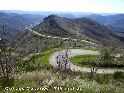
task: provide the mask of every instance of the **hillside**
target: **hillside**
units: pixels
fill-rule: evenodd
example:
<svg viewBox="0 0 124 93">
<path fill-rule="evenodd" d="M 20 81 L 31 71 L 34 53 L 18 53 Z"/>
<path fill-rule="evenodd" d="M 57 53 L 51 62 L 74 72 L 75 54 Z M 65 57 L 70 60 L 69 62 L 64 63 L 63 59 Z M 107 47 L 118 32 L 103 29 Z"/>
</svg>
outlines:
<svg viewBox="0 0 124 93">
<path fill-rule="evenodd" d="M 118 41 L 120 40 L 119 36 L 115 33 L 109 29 L 105 26 L 100 24 L 95 21 L 91 20 L 87 18 L 82 18 L 70 19 L 62 17 L 60 17 L 55 15 L 51 15 L 47 17 L 42 20 L 44 21 L 34 27 L 35 28 L 31 29 L 39 33 L 48 36 L 59 37 L 61 38 L 48 38 L 40 36 L 34 33 L 27 29 L 26 31 L 22 32 L 17 34 L 16 42 L 15 47 L 16 45 L 17 50 L 23 57 L 28 55 L 32 53 L 40 53 L 44 52 L 44 51 L 52 48 L 65 47 L 86 47 L 93 48 L 94 46 L 94 45 L 84 42 L 78 39 L 82 39 L 88 42 L 90 41 L 93 42 L 101 42 L 105 40 L 107 40 L 107 41 L 112 39 Z M 69 40 L 60 39 L 63 38 L 68 38 L 66 37 L 70 38 Z M 73 39 L 77 39 L 78 40 L 73 40 Z M 95 47 L 97 47 L 96 45 Z"/>
<path fill-rule="evenodd" d="M 28 15 L 24 14 L 26 15 L 22 14 L 22 15 L 12 13 L 10 14 L 0 12 L 0 36 L 1 38 L 12 39 L 15 35 L 16 33 L 20 31 L 24 31 L 26 26 L 31 26 L 29 25 L 34 24 L 42 20 L 42 17 L 40 17 L 36 15 L 32 16 L 34 15 Z"/>
<path fill-rule="evenodd" d="M 6 18 L 6 25 L 3 25 L 4 21 L 1 25 L 0 40 L 0 93 L 61 93 L 119 93 L 123 93 L 124 89 L 124 49 L 123 44 L 120 44 L 120 41 L 124 42 L 124 39 L 122 35 L 115 32 L 110 28 L 106 26 L 88 18 L 81 18 L 71 19 L 54 15 L 51 15 L 43 19 L 39 20 L 40 16 L 28 15 L 27 14 L 15 16 L 13 20 L 8 18 L 8 15 L 0 14 L 2 15 L 2 19 Z M 11 39 L 15 42 L 6 42 Z M 12 24 L 8 23 L 10 19 Z M 33 27 L 29 25 L 35 25 L 37 26 Z M 21 25 L 22 29 L 18 29 Z M 37 25 L 37 22 L 42 22 Z M 10 27 L 14 26 L 13 29 Z M 15 24 L 16 21 L 18 25 Z"/>
<path fill-rule="evenodd" d="M 76 35 L 77 32 L 78 34 L 79 30 L 76 26 L 75 23 L 71 22 L 73 21 L 67 18 L 59 17 L 55 15 L 51 15 L 43 19 L 43 22 L 33 28 L 33 30 L 35 30 L 39 32 L 44 34 L 58 36 L 67 37 Z"/>
<path fill-rule="evenodd" d="M 33 30 L 37 31 L 42 34 L 52 35 L 54 36 L 69 37 L 73 37 L 78 38 L 83 36 L 84 39 L 88 38 L 93 39 L 97 41 L 103 41 L 105 39 L 113 39 L 120 40 L 120 38 L 117 34 L 107 27 L 106 26 L 99 23 L 97 23 L 97 22 L 87 18 L 82 18 L 70 19 L 62 17 L 59 17 L 55 15 L 51 15 L 49 16 L 45 18 L 44 18 L 43 22 L 33 28 Z"/>
<path fill-rule="evenodd" d="M 108 26 L 112 28 L 114 28 L 115 31 L 120 32 L 124 32 L 124 25 L 123 27 L 124 21 L 124 14 L 120 14 L 112 15 L 104 16 L 93 14 L 95 15 L 91 15 L 87 16 L 87 17 L 96 21 L 100 23 Z"/>
</svg>

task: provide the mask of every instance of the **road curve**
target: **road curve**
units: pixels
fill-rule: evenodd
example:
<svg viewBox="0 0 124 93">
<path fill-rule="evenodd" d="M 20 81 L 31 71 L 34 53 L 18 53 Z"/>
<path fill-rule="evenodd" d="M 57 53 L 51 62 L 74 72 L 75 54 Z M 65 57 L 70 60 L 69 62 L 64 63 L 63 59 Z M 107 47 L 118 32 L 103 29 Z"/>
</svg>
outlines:
<svg viewBox="0 0 124 93">
<path fill-rule="evenodd" d="M 68 56 L 69 54 L 69 58 L 70 58 L 77 55 L 89 54 L 93 54 L 97 55 L 100 53 L 97 51 L 88 50 L 78 49 L 69 49 Z M 72 71 L 76 71 L 87 72 L 91 72 L 91 68 L 84 67 L 80 67 L 75 65 L 70 62 L 69 61 L 68 65 Z M 50 58 L 49 57 L 50 64 L 54 66 L 55 67 L 57 67 L 57 59 L 56 59 L 58 55 L 59 55 L 65 52 L 67 50 L 60 50 L 62 51 L 58 51 L 52 54 Z M 101 74 L 110 74 L 115 72 L 116 71 L 120 71 L 124 72 L 124 70 L 116 69 L 98 69 L 96 72 L 96 73 Z"/>
<path fill-rule="evenodd" d="M 31 32 L 39 36 L 44 37 L 50 38 L 59 39 L 57 38 L 64 40 L 69 40 L 70 38 L 71 37 L 66 38 L 56 37 L 50 36 L 43 34 L 38 33 L 38 32 L 28 28 L 25 29 L 27 29 Z M 97 45 L 98 44 L 85 40 L 83 40 L 71 38 L 71 39 L 75 41 L 80 40 L 80 41 L 88 43 L 93 45 Z"/>
</svg>

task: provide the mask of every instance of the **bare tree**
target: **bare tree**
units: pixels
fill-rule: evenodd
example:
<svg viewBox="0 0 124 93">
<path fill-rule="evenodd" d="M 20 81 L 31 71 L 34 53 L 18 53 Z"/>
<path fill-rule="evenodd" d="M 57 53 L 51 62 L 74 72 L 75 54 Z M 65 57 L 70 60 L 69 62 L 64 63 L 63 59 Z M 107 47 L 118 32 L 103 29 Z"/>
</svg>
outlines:
<svg viewBox="0 0 124 93">
<path fill-rule="evenodd" d="M 3 87 L 8 86 L 9 86 L 10 82 L 9 84 L 9 80 L 12 80 L 13 76 L 14 71 L 15 73 L 15 68 L 14 59 L 15 61 L 13 49 L 11 47 L 7 47 L 9 46 L 5 43 L 5 40 L 1 38 L 0 41 L 0 79 L 1 79 L 3 83 L 2 82 L 3 86 L 2 84 Z"/>
</svg>

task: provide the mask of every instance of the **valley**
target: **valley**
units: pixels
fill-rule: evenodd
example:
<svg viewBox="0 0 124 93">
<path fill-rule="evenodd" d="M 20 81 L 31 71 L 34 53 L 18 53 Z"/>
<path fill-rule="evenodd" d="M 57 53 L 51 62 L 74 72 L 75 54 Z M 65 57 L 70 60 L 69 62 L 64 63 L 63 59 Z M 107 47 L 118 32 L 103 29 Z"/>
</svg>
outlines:
<svg viewBox="0 0 124 93">
<path fill-rule="evenodd" d="M 122 25 L 118 26 L 114 24 L 113 19 L 118 18 L 123 22 L 123 14 L 120 19 L 120 17 L 114 17 L 120 15 L 113 15 L 106 17 L 95 15 L 87 15 L 79 17 L 73 14 L 26 14 L 10 13 L 5 13 L 5 11 L 0 13 L 0 93 L 61 93 L 120 93 L 124 93 L 124 39 L 122 31 L 116 29 L 118 28 L 123 30 Z M 67 88 L 71 88 L 73 87 L 82 89 L 80 90 L 67 90 Z M 65 88 L 63 90 L 55 90 L 56 86 Z M 38 88 L 45 88 L 45 89 L 41 90 Z"/>
</svg>

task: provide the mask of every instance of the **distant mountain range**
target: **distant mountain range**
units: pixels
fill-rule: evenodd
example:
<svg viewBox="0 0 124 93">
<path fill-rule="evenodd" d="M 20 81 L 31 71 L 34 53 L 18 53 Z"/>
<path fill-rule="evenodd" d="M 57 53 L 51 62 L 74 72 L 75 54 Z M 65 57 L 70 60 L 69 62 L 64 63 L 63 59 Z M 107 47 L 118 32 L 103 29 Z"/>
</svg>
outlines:
<svg viewBox="0 0 124 93">
<path fill-rule="evenodd" d="M 20 13 L 10 11 L 6 12 L 6 14 L 4 10 L 4 12 L 0 12 L 0 38 L 1 38 L 5 39 L 6 43 L 8 41 L 14 41 L 14 44 L 11 44 L 18 49 L 15 49 L 24 57 L 32 53 L 36 53 L 38 52 L 40 53 L 48 49 L 59 47 L 63 47 L 70 44 L 73 46 L 86 47 L 93 46 L 87 43 L 81 42 L 81 40 L 90 41 L 99 44 L 99 42 L 111 41 L 112 40 L 116 42 L 117 41 L 121 46 L 123 42 L 124 44 L 124 29 L 123 25 L 124 19 L 123 14 L 113 15 L 102 14 L 102 15 L 95 14 L 89 13 L 79 13 L 75 14 L 67 13 L 55 13 L 43 12 L 38 14 L 25 12 L 21 12 L 17 11 Z M 59 39 L 42 37 L 39 36 L 24 28 L 28 27 L 37 32 L 44 35 L 49 36 L 47 35 L 58 37 L 60 37 Z M 70 40 L 66 40 L 60 39 L 61 37 L 66 38 L 69 36 Z M 78 41 L 74 41 L 70 38 L 77 39 L 78 39 Z M 51 14 L 53 15 L 48 15 Z"/>
<path fill-rule="evenodd" d="M 52 12 L 35 12 L 17 11 L 3 11 L 1 12 L 0 13 L 0 38 L 3 37 L 9 39 L 10 39 L 13 37 L 15 37 L 15 34 L 21 32 L 19 31 L 24 31 L 26 27 L 32 26 L 33 28 L 33 30 L 35 30 L 42 34 L 57 36 L 64 37 L 82 38 L 86 39 L 88 38 L 93 39 L 98 41 L 102 41 L 104 39 L 114 38 L 115 39 L 124 42 L 124 25 L 123 27 L 124 21 L 124 14 L 116 14 L 118 15 L 110 14 L 102 14 L 84 13 L 71 13 L 57 12 L 53 12 L 53 15 L 46 17 L 47 15 L 52 14 Z M 4 32 L 3 30 L 4 27 Z M 55 14 L 57 15 L 54 15 Z M 34 26 L 36 27 L 33 27 Z"/>
<path fill-rule="evenodd" d="M 72 44 L 70 45 L 82 47 L 88 47 L 93 45 L 91 43 L 91 45 L 87 43 L 81 42 L 81 41 L 82 39 L 89 42 L 89 41 L 94 42 L 99 44 L 99 42 L 103 42 L 108 41 L 108 42 L 112 40 L 115 42 L 116 42 L 117 40 L 118 44 L 122 44 L 123 41 L 124 43 L 124 38 L 122 37 L 117 33 L 108 27 L 95 21 L 88 18 L 77 18 L 73 19 L 62 17 L 60 17 L 56 15 L 50 15 L 47 17 L 45 17 L 41 23 L 32 28 L 34 31 L 47 36 L 51 36 L 60 37 L 60 38 L 56 39 L 57 38 L 49 38 L 40 36 L 35 34 L 31 31 L 27 29 L 27 30 L 22 32 L 17 35 L 15 47 L 16 45 L 17 49 L 23 57 L 28 55 L 32 53 L 40 53 L 48 49 L 54 48 L 57 47 L 62 47 Z M 62 37 L 65 38 L 69 38 L 70 36 L 70 40 L 64 40 L 60 39 Z M 77 39 L 77 41 L 73 41 L 71 38 L 76 39 Z M 79 40 L 80 38 L 81 40 Z"/>
<path fill-rule="evenodd" d="M 37 23 L 41 22 L 43 18 L 41 17 L 43 16 L 36 15 L 22 14 L 19 15 L 19 14 L 12 13 L 10 14 L 0 12 L 0 38 L 12 39 L 12 37 L 16 35 L 14 34 L 20 31 L 24 31 L 26 27 L 30 26 L 31 25 L 35 25 Z"/>
<path fill-rule="evenodd" d="M 115 31 L 119 32 L 124 33 L 124 14 L 111 15 L 107 16 L 103 16 L 94 14 L 95 15 L 91 15 L 87 16 L 89 18 L 96 21 L 109 27 Z"/>
<path fill-rule="evenodd" d="M 90 15 L 95 14 L 96 14 L 104 16 L 112 15 L 116 15 L 118 13 L 99 13 L 85 12 L 66 12 L 52 11 L 30 11 L 16 10 L 0 10 L 0 12 L 7 13 L 11 14 L 9 13 L 23 14 L 28 14 L 39 15 L 43 15 L 47 17 L 49 15 L 54 14 L 62 17 L 73 18 L 78 18 Z"/>
<path fill-rule="evenodd" d="M 33 30 L 37 31 L 42 34 L 57 36 L 64 37 L 71 37 L 78 38 L 84 36 L 82 37 L 93 39 L 99 41 L 103 41 L 105 39 L 110 39 L 121 40 L 123 43 L 123 38 L 121 37 L 113 31 L 104 25 L 101 24 L 88 18 L 81 18 L 71 19 L 63 17 L 60 17 L 55 15 L 51 15 L 43 19 L 43 22 L 33 28 Z"/>
</svg>

